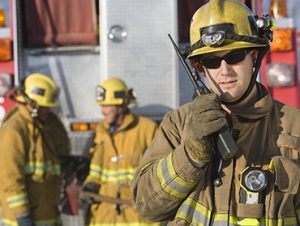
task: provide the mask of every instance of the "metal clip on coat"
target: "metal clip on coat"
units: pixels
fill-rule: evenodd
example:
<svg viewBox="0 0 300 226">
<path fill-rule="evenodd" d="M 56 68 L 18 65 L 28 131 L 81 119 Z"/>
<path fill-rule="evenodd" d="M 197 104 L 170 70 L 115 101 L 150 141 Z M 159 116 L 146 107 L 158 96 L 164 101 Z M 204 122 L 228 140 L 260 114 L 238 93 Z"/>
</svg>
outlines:
<svg viewBox="0 0 300 226">
<path fill-rule="evenodd" d="M 232 158 L 236 155 L 237 151 L 238 150 L 234 140 L 233 139 L 231 134 L 229 131 L 228 127 L 223 127 L 219 132 L 217 142 L 218 150 L 224 160 L 227 160 Z M 177 54 L 187 73 L 195 89 L 195 92 L 200 96 L 206 93 L 209 93 L 210 91 L 200 79 L 198 80 L 202 83 L 202 87 L 200 87 L 193 77 L 192 73 L 188 65 L 185 60 L 180 51 L 176 45 L 170 34 L 168 34 L 169 37 Z"/>
</svg>

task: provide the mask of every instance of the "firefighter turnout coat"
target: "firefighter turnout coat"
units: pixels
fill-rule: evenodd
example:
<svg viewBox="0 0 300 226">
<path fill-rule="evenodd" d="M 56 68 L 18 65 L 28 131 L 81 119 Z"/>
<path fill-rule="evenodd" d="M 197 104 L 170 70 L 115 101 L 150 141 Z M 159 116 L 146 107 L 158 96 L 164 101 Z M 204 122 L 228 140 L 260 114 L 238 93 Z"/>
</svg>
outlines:
<svg viewBox="0 0 300 226">
<path fill-rule="evenodd" d="M 260 99 L 252 106 L 244 109 L 239 113 L 231 115 L 231 124 L 236 135 L 236 142 L 239 150 L 234 159 L 223 161 L 222 169 L 219 174 L 222 184 L 218 186 L 213 185 L 215 174 L 212 169 L 218 168 L 212 160 L 204 169 L 194 167 L 189 160 L 184 150 L 183 143 L 189 111 L 191 105 L 187 104 L 172 112 L 166 114 L 157 134 L 142 160 L 133 183 L 133 197 L 136 208 L 146 219 L 169 220 L 169 225 L 212 225 L 216 226 L 253 225 L 275 226 L 286 225 L 292 226 L 300 225 L 300 194 L 299 190 L 300 172 L 299 156 L 300 146 L 300 111 L 273 100 L 268 94 L 264 87 L 258 84 Z M 263 191 L 264 197 L 260 203 L 244 203 L 240 193 L 242 188 L 240 184 L 241 174 L 249 166 L 255 166 L 267 173 L 267 186 Z"/>
<path fill-rule="evenodd" d="M 29 214 L 32 216 L 37 226 L 49 226 L 56 225 L 58 214 L 58 205 L 60 197 L 61 187 L 61 173 L 59 155 L 68 155 L 70 146 L 68 137 L 64 127 L 55 114 L 50 112 L 48 116 L 47 121 L 43 124 L 36 120 L 36 125 L 34 126 L 30 113 L 25 106 L 21 105 L 12 110 L 5 120 L 0 131 L 0 164 L 2 169 L 0 172 L 0 191 L 2 218 L 2 225 L 17 226 L 16 217 L 23 216 Z"/>
<path fill-rule="evenodd" d="M 92 182 L 100 185 L 99 194 L 113 198 L 119 198 L 125 200 L 131 200 L 131 186 L 135 171 L 143 154 L 151 142 L 157 130 L 157 124 L 149 119 L 129 113 L 125 117 L 119 128 L 111 135 L 108 131 L 108 124 L 102 121 L 97 127 L 93 146 L 91 149 L 92 156 L 89 175 L 84 184 Z M 142 220 L 132 206 L 120 205 L 119 206 L 113 203 L 102 202 L 91 205 L 89 226 L 111 225 L 120 225 L 124 226 L 129 225 L 150 225 Z"/>
</svg>

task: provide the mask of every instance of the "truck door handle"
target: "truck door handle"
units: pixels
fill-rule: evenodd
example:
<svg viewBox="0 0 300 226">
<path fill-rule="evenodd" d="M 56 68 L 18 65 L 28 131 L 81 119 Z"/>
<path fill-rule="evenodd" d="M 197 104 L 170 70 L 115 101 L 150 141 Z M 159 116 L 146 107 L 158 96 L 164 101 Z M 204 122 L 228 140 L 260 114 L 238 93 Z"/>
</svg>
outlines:
<svg viewBox="0 0 300 226">
<path fill-rule="evenodd" d="M 118 25 L 115 25 L 111 27 L 109 33 L 108 32 L 108 37 L 111 41 L 116 42 L 122 42 L 127 38 L 128 34 L 127 32 L 122 26 Z"/>
</svg>

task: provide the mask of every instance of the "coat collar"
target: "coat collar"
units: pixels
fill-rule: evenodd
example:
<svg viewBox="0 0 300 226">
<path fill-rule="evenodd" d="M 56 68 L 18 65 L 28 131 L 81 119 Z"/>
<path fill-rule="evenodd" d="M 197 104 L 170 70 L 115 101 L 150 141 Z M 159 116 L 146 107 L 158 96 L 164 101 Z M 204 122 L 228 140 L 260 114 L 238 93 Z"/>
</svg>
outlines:
<svg viewBox="0 0 300 226">
<path fill-rule="evenodd" d="M 261 118 L 265 116 L 272 110 L 273 106 L 273 100 L 271 96 L 269 94 L 267 90 L 262 84 L 258 83 L 257 82 L 258 96 L 258 100 L 253 104 L 252 105 L 241 110 L 241 111 L 235 114 L 239 117 L 251 119 L 257 119 Z"/>
<path fill-rule="evenodd" d="M 124 117 L 122 124 L 120 126 L 115 132 L 116 133 L 120 131 L 126 130 L 127 129 L 132 126 L 132 125 L 136 123 L 137 119 L 137 117 L 131 113 L 129 113 L 131 112 L 127 113 Z M 100 129 L 105 131 L 108 132 L 109 126 L 105 121 L 101 121 L 100 125 Z"/>
<path fill-rule="evenodd" d="M 19 105 L 18 108 L 22 117 L 27 121 L 25 122 L 27 122 L 31 124 L 33 123 L 33 119 L 32 119 L 30 111 L 27 109 L 26 105 Z M 38 120 L 36 120 L 36 126 L 40 128 L 43 128 L 44 127 L 43 123 L 42 123 Z"/>
</svg>

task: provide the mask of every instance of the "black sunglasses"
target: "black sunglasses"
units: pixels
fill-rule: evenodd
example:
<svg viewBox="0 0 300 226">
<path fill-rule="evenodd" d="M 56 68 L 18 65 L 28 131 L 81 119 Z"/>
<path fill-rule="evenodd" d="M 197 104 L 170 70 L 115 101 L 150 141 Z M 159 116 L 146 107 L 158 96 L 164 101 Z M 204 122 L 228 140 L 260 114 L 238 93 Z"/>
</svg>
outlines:
<svg viewBox="0 0 300 226">
<path fill-rule="evenodd" d="M 209 69 L 216 69 L 220 67 L 222 60 L 225 60 L 227 64 L 231 64 L 230 65 L 236 64 L 244 60 L 246 56 L 252 49 L 251 48 L 249 49 L 240 49 L 232 51 L 221 57 L 217 56 L 203 57 L 202 56 L 199 60 L 201 64 L 205 67 Z"/>
</svg>

